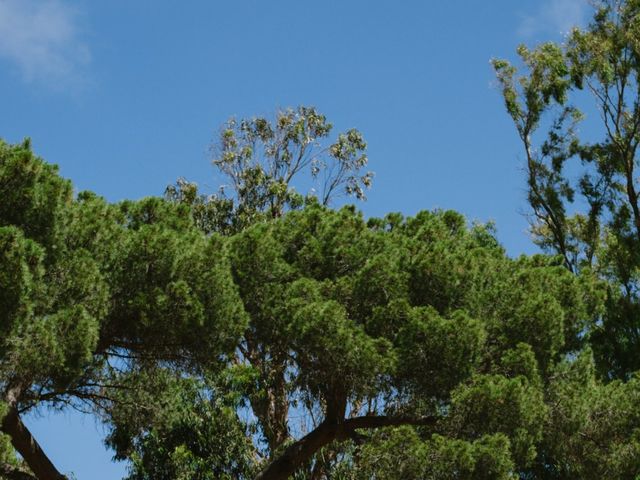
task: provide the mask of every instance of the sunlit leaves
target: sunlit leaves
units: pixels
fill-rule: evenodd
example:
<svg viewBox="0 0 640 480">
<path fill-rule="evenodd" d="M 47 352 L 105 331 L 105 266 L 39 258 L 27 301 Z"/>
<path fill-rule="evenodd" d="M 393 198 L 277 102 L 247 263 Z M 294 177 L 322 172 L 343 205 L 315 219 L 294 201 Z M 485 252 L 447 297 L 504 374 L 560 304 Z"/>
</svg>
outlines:
<svg viewBox="0 0 640 480">
<path fill-rule="evenodd" d="M 274 119 L 262 117 L 231 119 L 225 124 L 211 150 L 213 165 L 221 175 L 222 184 L 218 192 L 207 197 L 199 193 L 195 185 L 182 179 L 167 189 L 166 194 L 171 200 L 190 205 L 195 222 L 206 231 L 225 233 L 237 232 L 258 221 L 281 216 L 287 210 L 300 208 L 303 204 L 317 201 L 327 206 L 335 197 L 343 195 L 365 200 L 365 191 L 372 185 L 373 173 L 364 170 L 368 162 L 366 151 L 367 145 L 361 133 L 354 128 L 342 133 L 331 143 L 332 124 L 313 107 L 301 106 L 295 109 L 278 110 Z"/>
</svg>

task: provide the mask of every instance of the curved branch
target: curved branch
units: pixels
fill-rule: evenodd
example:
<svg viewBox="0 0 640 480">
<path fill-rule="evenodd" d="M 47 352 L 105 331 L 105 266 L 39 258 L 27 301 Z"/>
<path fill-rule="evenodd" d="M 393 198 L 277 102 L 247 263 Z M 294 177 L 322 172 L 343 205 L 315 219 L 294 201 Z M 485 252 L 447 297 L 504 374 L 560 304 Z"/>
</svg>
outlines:
<svg viewBox="0 0 640 480">
<path fill-rule="evenodd" d="M 286 480 L 311 459 L 317 451 L 334 441 L 343 441 L 353 437 L 358 429 L 374 429 L 391 426 L 409 425 L 424 426 L 433 426 L 437 422 L 437 417 L 379 416 L 364 416 L 347 419 L 339 422 L 330 422 L 326 420 L 311 432 L 288 447 L 262 471 L 256 476 L 254 480 Z"/>
</svg>

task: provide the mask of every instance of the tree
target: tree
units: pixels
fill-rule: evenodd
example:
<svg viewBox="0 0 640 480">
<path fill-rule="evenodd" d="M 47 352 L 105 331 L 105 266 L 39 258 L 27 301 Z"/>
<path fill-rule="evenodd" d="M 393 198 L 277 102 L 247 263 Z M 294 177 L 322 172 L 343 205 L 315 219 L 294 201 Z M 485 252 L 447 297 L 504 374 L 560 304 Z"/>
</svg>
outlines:
<svg viewBox="0 0 640 480">
<path fill-rule="evenodd" d="M 489 230 L 481 225 L 468 230 L 464 219 L 453 212 L 425 212 L 406 220 L 398 214 L 366 222 L 352 208 L 334 212 L 313 201 L 284 215 L 270 205 L 286 205 L 272 197 L 289 188 L 246 197 L 237 196 L 229 219 L 239 214 L 244 220 L 221 230 L 231 235 L 228 250 L 233 274 L 250 320 L 229 373 L 239 398 L 236 408 L 249 409 L 252 420 L 230 419 L 252 434 L 253 442 L 241 457 L 253 459 L 239 478 L 481 478 L 560 478 L 564 475 L 624 477 L 638 465 L 638 449 L 633 433 L 639 426 L 633 414 L 607 425 L 587 420 L 613 408 L 632 404 L 636 391 L 621 384 L 602 385 L 585 366 L 579 383 L 567 372 L 580 370 L 591 358 L 584 336 L 601 310 L 602 286 L 589 270 L 569 271 L 567 262 L 541 256 L 509 260 Z M 175 457 L 188 459 L 190 476 L 202 475 L 198 468 L 212 458 L 186 442 L 168 449 L 145 438 L 185 436 L 183 425 L 167 430 L 163 421 L 157 428 L 152 421 L 137 430 L 132 478 L 171 478 L 177 467 L 185 467 Z M 171 198 L 189 204 L 196 219 L 214 202 L 198 196 L 193 184 L 183 184 L 191 189 L 175 189 Z M 579 422 L 566 411 L 571 402 L 579 402 L 587 419 Z M 592 452 L 591 460 L 571 454 L 566 445 Z M 218 441 L 203 441 L 207 451 L 219 451 Z M 204 397 L 206 405 L 220 405 L 215 394 Z M 202 479 L 216 478 L 211 463 Z M 237 177 L 246 178 L 240 163 Z M 232 466 L 222 459 L 217 468 Z"/>
<path fill-rule="evenodd" d="M 20 145 L 0 144 L 0 330 L 0 386 L 3 411 L 1 429 L 25 463 L 4 461 L 1 472 L 11 478 L 19 478 L 28 469 L 39 479 L 64 479 L 20 419 L 31 410 L 47 406 L 68 406 L 94 411 L 111 409 L 115 393 L 126 386 L 128 373 L 162 364 L 196 370 L 224 362 L 225 355 L 232 352 L 246 319 L 231 277 L 228 262 L 221 254 L 217 237 L 206 237 L 192 224 L 186 208 L 154 198 L 112 205 L 88 192 L 73 198 L 71 184 L 58 176 L 56 168 L 34 156 L 27 141 Z"/>
<path fill-rule="evenodd" d="M 506 60 L 493 61 L 508 112 L 514 121 L 526 155 L 528 198 L 532 211 L 532 232 L 537 243 L 548 251 L 562 256 L 565 266 L 573 272 L 590 272 L 607 282 L 608 292 L 605 312 L 585 333 L 589 337 L 600 373 L 607 378 L 629 379 L 640 367 L 640 302 L 639 292 L 640 242 L 640 207 L 638 171 L 638 146 L 640 142 L 640 34 L 639 25 L 640 1 L 597 1 L 594 21 L 585 29 L 574 29 L 564 44 L 545 43 L 532 50 L 522 45 L 518 50 L 523 64 L 522 75 Z M 585 116 L 593 118 L 581 136 L 578 126 Z M 583 169 L 574 182 L 575 171 Z"/>
<path fill-rule="evenodd" d="M 300 106 L 296 109 L 278 110 L 273 121 L 265 117 L 237 120 L 232 118 L 222 127 L 218 141 L 212 147 L 212 163 L 224 182 L 218 194 L 206 196 L 199 193 L 196 184 L 182 179 L 165 191 L 169 199 L 190 205 L 197 224 L 206 232 L 233 233 L 264 219 L 279 217 L 288 209 L 300 208 L 306 200 L 313 199 L 326 206 L 337 196 L 345 194 L 361 200 L 365 198 L 365 190 L 371 186 L 373 172 L 362 172 L 367 165 L 366 144 L 360 132 L 354 129 L 339 134 L 333 143 L 326 144 L 333 127 L 315 108 Z M 311 181 L 315 186 L 306 197 L 295 190 L 294 182 Z"/>
<path fill-rule="evenodd" d="M 126 478 L 132 480 L 180 479 L 189 480 L 231 480 L 251 477 L 255 463 L 252 439 L 253 429 L 238 417 L 242 404 L 234 383 L 238 376 L 228 371 L 216 376 L 205 379 L 175 375 L 171 369 L 161 368 L 151 371 L 137 372 L 129 377 L 130 382 L 136 385 L 135 389 L 123 390 L 110 412 L 110 423 L 114 426 L 106 442 L 115 449 L 117 459 L 131 461 L 130 475 Z M 150 408 L 139 409 L 139 405 L 154 406 Z"/>
<path fill-rule="evenodd" d="M 599 300 L 598 289 L 590 277 L 576 277 L 551 257 L 509 259 L 486 226 L 467 227 L 464 218 L 453 212 L 423 212 L 407 220 L 396 214 L 366 222 L 352 207 L 334 211 L 315 204 L 268 222 L 256 224 L 231 237 L 228 246 L 233 275 L 250 321 L 234 360 L 234 389 L 252 413 L 243 425 L 254 432 L 251 452 L 241 458 L 253 458 L 253 466 L 241 478 L 271 479 L 370 478 L 509 478 L 535 470 L 544 447 L 545 430 L 555 406 L 544 395 L 557 368 L 581 343 L 581 333 Z M 144 439 L 182 432 L 151 424 L 140 431 L 135 450 L 136 466 L 131 478 L 152 478 L 147 472 L 175 468 L 175 447 L 164 451 Z M 199 459 L 197 449 L 181 443 L 180 456 Z M 625 438 L 637 424 L 632 420 L 617 432 Z M 209 391 L 208 404 L 220 402 Z M 216 450 L 215 439 L 210 439 L 206 448 Z M 193 478 L 213 479 L 214 475 L 197 476 Z"/>
</svg>

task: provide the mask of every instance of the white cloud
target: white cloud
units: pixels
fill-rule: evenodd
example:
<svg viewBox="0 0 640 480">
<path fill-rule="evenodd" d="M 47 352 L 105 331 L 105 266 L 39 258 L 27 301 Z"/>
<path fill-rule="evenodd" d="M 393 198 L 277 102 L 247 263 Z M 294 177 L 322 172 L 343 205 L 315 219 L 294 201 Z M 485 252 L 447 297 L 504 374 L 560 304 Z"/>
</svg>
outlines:
<svg viewBox="0 0 640 480">
<path fill-rule="evenodd" d="M 538 11 L 533 14 L 524 16 L 522 21 L 518 28 L 518 35 L 522 37 L 529 38 L 539 34 L 550 35 L 566 35 L 575 26 L 584 25 L 590 6 L 587 0 L 545 0 L 542 4 Z"/>
<path fill-rule="evenodd" d="M 69 6 L 58 0 L 0 0 L 0 57 L 18 68 L 24 79 L 29 82 L 37 81 L 56 87 L 66 84 L 81 81 L 82 71 L 90 61 L 90 52 L 87 44 L 81 40 L 78 25 L 78 12 Z"/>
</svg>

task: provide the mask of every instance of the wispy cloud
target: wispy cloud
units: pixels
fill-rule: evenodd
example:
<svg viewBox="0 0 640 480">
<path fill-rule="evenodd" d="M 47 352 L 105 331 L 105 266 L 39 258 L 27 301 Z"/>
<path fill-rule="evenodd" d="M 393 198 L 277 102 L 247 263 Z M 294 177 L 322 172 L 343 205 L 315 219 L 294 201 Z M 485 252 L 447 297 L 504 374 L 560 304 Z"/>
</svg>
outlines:
<svg viewBox="0 0 640 480">
<path fill-rule="evenodd" d="M 538 11 L 532 14 L 523 16 L 522 21 L 518 28 L 518 35 L 525 38 L 530 38 L 537 35 L 566 35 L 574 26 L 584 25 L 586 19 L 590 9 L 589 0 L 546 0 L 541 3 Z"/>
<path fill-rule="evenodd" d="M 0 0 L 0 58 L 16 67 L 25 81 L 43 83 L 55 88 L 83 82 L 82 76 L 91 59 L 89 47 L 82 39 L 78 24 L 79 16 L 76 10 L 59 0 Z"/>
</svg>

